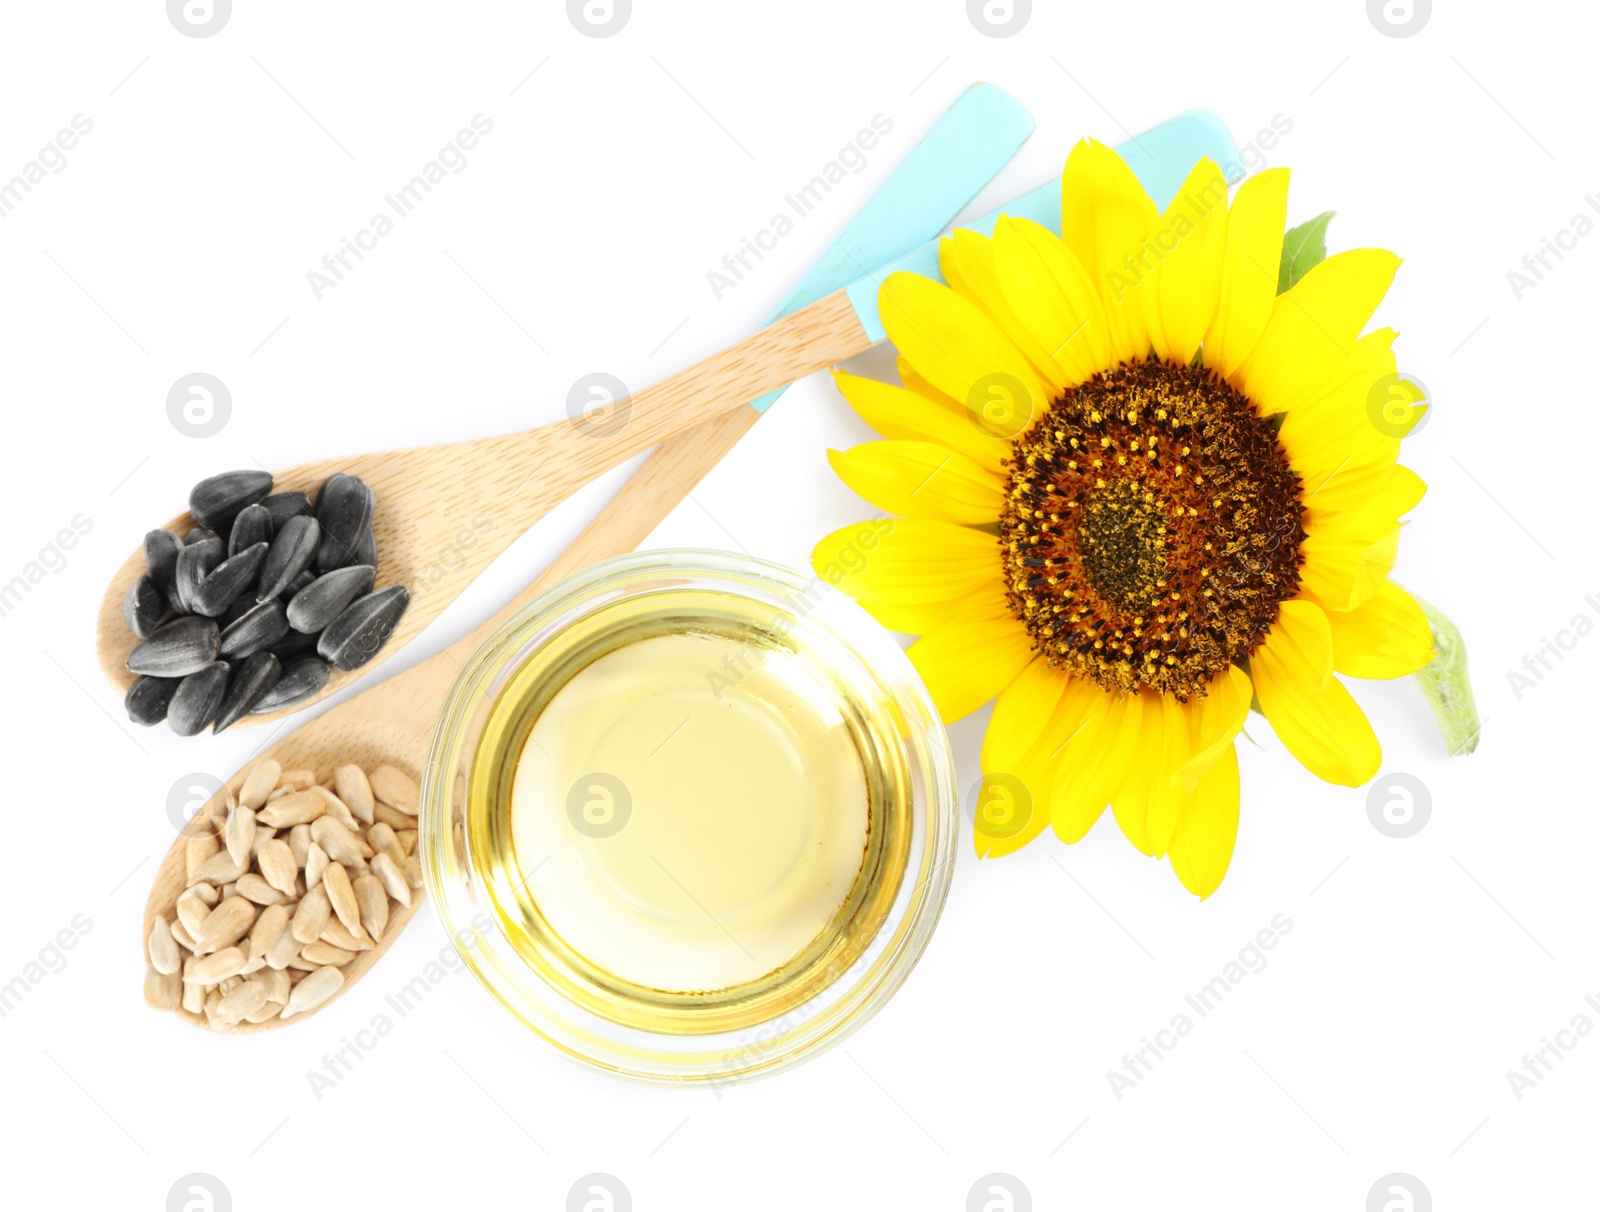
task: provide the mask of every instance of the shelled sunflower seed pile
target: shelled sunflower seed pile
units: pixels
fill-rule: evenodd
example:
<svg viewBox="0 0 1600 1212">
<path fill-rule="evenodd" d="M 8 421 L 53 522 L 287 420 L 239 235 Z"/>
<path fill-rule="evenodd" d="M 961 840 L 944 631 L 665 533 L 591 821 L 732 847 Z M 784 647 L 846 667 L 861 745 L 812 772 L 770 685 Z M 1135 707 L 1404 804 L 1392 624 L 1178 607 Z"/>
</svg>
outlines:
<svg viewBox="0 0 1600 1212">
<path fill-rule="evenodd" d="M 186 884 L 171 914 L 156 917 L 150 934 L 144 996 L 152 1008 L 203 1014 L 212 1028 L 289 1018 L 318 1008 L 343 986 L 346 966 L 381 942 L 398 907 L 408 909 L 423 883 L 416 857 L 419 788 L 414 780 L 393 766 L 379 765 L 369 775 L 356 765 L 342 765 L 321 785 L 310 771 L 282 771 L 278 761 L 266 760 L 249 770 L 236 797 L 231 789 L 207 821 L 211 828 L 187 839 Z"/>
<path fill-rule="evenodd" d="M 189 496 L 196 526 L 184 539 L 166 529 L 151 530 L 143 542 L 149 571 L 135 582 L 124 601 L 124 620 L 140 642 L 127 659 L 127 668 L 138 676 L 124 700 L 129 718 L 147 727 L 166 719 L 173 731 L 187 737 L 210 727 L 219 733 L 249 713 L 266 713 L 306 702 L 325 686 L 332 668 L 350 671 L 368 662 L 388 639 L 409 605 L 409 590 L 399 585 L 373 591 L 378 553 L 372 523 L 374 493 L 360 478 L 339 472 L 323 482 L 314 499 L 301 492 L 272 493 L 274 477 L 262 471 L 233 471 L 200 481 Z"/>
</svg>

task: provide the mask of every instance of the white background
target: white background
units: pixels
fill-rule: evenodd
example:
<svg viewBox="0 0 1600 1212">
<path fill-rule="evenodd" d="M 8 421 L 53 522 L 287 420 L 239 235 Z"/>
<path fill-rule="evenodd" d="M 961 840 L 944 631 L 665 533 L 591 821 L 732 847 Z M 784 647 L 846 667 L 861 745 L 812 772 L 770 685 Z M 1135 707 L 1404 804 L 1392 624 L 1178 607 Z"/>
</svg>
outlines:
<svg viewBox="0 0 1600 1212">
<path fill-rule="evenodd" d="M 599 1170 L 624 1181 L 637 1208 L 962 1208 L 980 1175 L 1013 1174 L 1043 1208 L 1362 1209 L 1377 1178 L 1399 1170 L 1423 1180 L 1438 1208 L 1593 1207 L 1600 1038 L 1587 1036 L 1519 1102 L 1505 1075 L 1597 998 L 1593 685 L 1600 639 L 1586 638 L 1519 701 L 1507 673 L 1580 613 L 1600 622 L 1595 540 L 1594 293 L 1600 238 L 1586 239 L 1518 302 L 1505 275 L 1600 191 L 1593 132 L 1595 16 L 1580 5 L 1441 4 L 1416 37 L 1381 36 L 1360 1 L 1149 5 L 1042 3 L 1015 37 L 980 36 L 959 0 L 779 3 L 636 0 L 627 28 L 606 40 L 580 36 L 559 4 L 236 3 L 227 27 L 203 40 L 178 35 L 158 0 L 7 6 L 0 35 L 0 179 L 9 178 L 79 112 L 94 129 L 0 224 L 0 385 L 6 423 L 0 582 L 20 572 L 79 513 L 93 530 L 0 624 L 6 743 L 1 983 L 18 974 L 79 913 L 93 928 L 0 1024 L 6 1205 L 160 1209 L 179 1175 L 213 1174 L 242 1209 L 375 1204 L 563 1209 L 575 1178 Z M 582 1071 L 515 1026 L 465 975 L 451 979 L 319 1102 L 305 1078 L 446 943 L 426 912 L 363 985 L 302 1026 L 247 1039 L 213 1037 L 142 1007 L 138 922 L 156 859 L 171 842 L 166 793 L 184 774 L 236 770 L 265 738 L 257 729 L 189 740 L 128 725 L 91 652 L 102 586 L 147 529 L 178 512 L 193 480 L 228 468 L 489 434 L 561 418 L 569 384 L 598 369 L 642 386 L 749 333 L 964 84 L 980 78 L 1008 88 L 1038 116 L 1038 133 L 984 197 L 990 206 L 1055 174 L 1076 137 L 1121 138 L 1191 105 L 1214 108 L 1244 143 L 1281 113 L 1294 129 L 1266 158 L 1292 167 L 1291 223 L 1333 207 L 1332 248 L 1383 244 L 1407 260 L 1377 320 L 1400 329 L 1400 365 L 1432 388 L 1437 413 L 1406 450 L 1432 488 L 1406 531 L 1396 578 L 1446 609 L 1467 633 L 1486 731 L 1475 757 L 1447 758 L 1412 683 L 1355 686 L 1385 744 L 1384 771 L 1416 774 L 1431 791 L 1432 820 L 1410 840 L 1388 839 L 1368 822 L 1367 792 L 1322 786 L 1293 763 L 1258 718 L 1244 744 L 1240 843 L 1223 890 L 1202 906 L 1104 821 L 1076 848 L 1046 836 L 1012 859 L 978 864 L 965 837 L 951 898 L 928 954 L 894 1002 L 843 1047 L 788 1075 L 723 1094 L 639 1088 Z M 740 549 L 802 567 L 818 535 L 872 511 L 832 478 L 823 452 L 869 436 L 822 376 L 798 385 L 650 540 Z M 478 112 L 495 123 L 468 162 L 319 303 L 305 276 Z M 602 505 L 613 475 L 535 529 L 380 675 L 425 657 L 499 607 Z M 895 130 L 745 281 L 717 302 L 705 275 L 879 112 Z M 1232 995 L 1119 1101 L 1106 1078 L 1279 913 L 1294 928 Z M 164 413 L 167 388 L 191 370 L 218 375 L 233 392 L 231 422 L 206 441 L 180 435 Z M 987 713 L 951 729 L 967 786 Z"/>
</svg>

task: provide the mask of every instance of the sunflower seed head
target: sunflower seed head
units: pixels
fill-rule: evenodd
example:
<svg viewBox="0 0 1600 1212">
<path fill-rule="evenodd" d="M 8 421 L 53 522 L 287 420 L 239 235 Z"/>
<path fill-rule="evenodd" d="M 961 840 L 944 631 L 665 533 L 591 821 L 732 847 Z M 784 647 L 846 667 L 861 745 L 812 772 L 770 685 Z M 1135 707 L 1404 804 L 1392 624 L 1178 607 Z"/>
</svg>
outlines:
<svg viewBox="0 0 1600 1212">
<path fill-rule="evenodd" d="M 194 613 L 215 617 L 223 613 L 255 581 L 269 548 L 268 543 L 260 542 L 219 563 L 198 586 L 190 590 L 190 602 Z"/>
<path fill-rule="evenodd" d="M 216 661 L 204 669 L 184 677 L 175 691 L 168 706 L 167 721 L 173 732 L 181 736 L 195 735 L 213 722 L 221 706 L 227 689 L 230 667 L 226 662 Z"/>
<path fill-rule="evenodd" d="M 215 620 L 196 615 L 172 620 L 160 626 L 131 652 L 126 663 L 130 672 L 159 677 L 182 677 L 201 671 L 214 661 L 219 651 L 220 633 Z"/>
<path fill-rule="evenodd" d="M 234 520 L 228 539 L 228 555 L 231 557 L 256 544 L 270 542 L 274 533 L 274 524 L 271 513 L 258 503 L 244 508 Z"/>
<path fill-rule="evenodd" d="M 409 605 L 409 591 L 403 586 L 392 586 L 354 601 L 323 631 L 318 644 L 318 654 L 341 670 L 349 671 L 360 667 L 372 659 L 394 631 Z"/>
<path fill-rule="evenodd" d="M 300 704 L 318 693 L 327 683 L 331 670 L 326 662 L 314 656 L 295 658 L 288 664 L 278 682 L 252 708 L 252 714 L 265 713 Z"/>
<path fill-rule="evenodd" d="M 219 643 L 219 655 L 225 658 L 242 658 L 274 645 L 289 632 L 289 624 L 284 606 L 277 600 L 256 603 L 244 598 L 229 610 L 242 606 L 246 607 L 237 617 L 223 627 Z"/>
<path fill-rule="evenodd" d="M 256 598 L 263 601 L 286 596 L 301 575 L 312 567 L 321 539 L 320 525 L 314 517 L 301 514 L 287 519 L 277 531 L 261 571 Z"/>
<path fill-rule="evenodd" d="M 208 478 L 195 485 L 190 494 L 190 510 L 199 525 L 224 533 L 230 528 L 236 516 L 246 507 L 260 501 L 270 494 L 273 484 L 271 473 L 257 470 L 241 470 L 222 473 Z"/>
<path fill-rule="evenodd" d="M 130 720 L 143 726 L 152 726 L 165 719 L 171 699 L 181 679 L 141 675 L 134 681 L 125 698 L 125 709 Z"/>
<path fill-rule="evenodd" d="M 344 566 L 354 561 L 364 531 L 369 527 L 374 507 L 374 497 L 370 488 L 357 477 L 343 473 L 337 473 L 324 482 L 319 492 L 316 505 L 317 517 L 322 529 L 322 542 L 317 555 L 317 569 L 324 572 Z"/>
<path fill-rule="evenodd" d="M 313 634 L 324 631 L 353 601 L 371 591 L 376 569 L 370 565 L 351 565 L 325 573 L 295 594 L 288 604 L 287 615 L 290 627 L 301 633 Z"/>
<path fill-rule="evenodd" d="M 277 658 L 271 652 L 258 652 L 245 659 L 234 676 L 218 709 L 213 726 L 213 734 L 222 732 L 247 714 L 281 679 L 282 670 Z"/>
</svg>

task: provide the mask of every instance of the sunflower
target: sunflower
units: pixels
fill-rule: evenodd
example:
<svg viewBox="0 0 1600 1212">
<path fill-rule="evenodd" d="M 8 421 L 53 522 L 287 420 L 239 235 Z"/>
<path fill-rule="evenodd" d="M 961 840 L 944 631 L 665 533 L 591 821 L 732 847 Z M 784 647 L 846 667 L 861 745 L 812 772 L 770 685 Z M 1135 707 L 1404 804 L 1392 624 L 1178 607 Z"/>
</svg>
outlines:
<svg viewBox="0 0 1600 1212">
<path fill-rule="evenodd" d="M 1435 655 L 1428 620 L 1416 601 L 1389 581 L 1402 521 L 1426 488 L 1398 459 L 1401 436 L 1420 418 L 1422 406 L 1372 408 L 1398 380 L 1391 329 L 1363 333 L 1400 263 L 1386 250 L 1358 249 L 1323 258 L 1282 291 L 1288 171 L 1264 170 L 1242 184 L 1231 201 L 1219 166 L 1202 159 L 1163 213 L 1112 149 L 1086 140 L 1071 151 L 1062 179 L 1062 237 L 1032 222 L 1002 216 L 990 237 L 960 229 L 940 244 L 944 284 L 903 272 L 885 280 L 878 302 L 904 387 L 837 372 L 841 393 L 883 440 L 828 454 L 839 477 L 888 516 L 837 531 L 817 544 L 813 566 L 891 629 L 920 636 L 907 651 L 948 723 L 996 700 L 982 749 L 983 789 L 973 835 L 980 856 L 1012 853 L 1050 826 L 1068 844 L 1083 838 L 1109 805 L 1124 836 L 1145 855 L 1168 858 L 1182 885 L 1203 900 L 1219 886 L 1231 859 L 1239 820 L 1239 770 L 1234 743 L 1254 705 L 1305 768 L 1331 783 L 1358 787 L 1379 770 L 1379 740 L 1339 677 L 1392 678 L 1416 672 Z"/>
</svg>

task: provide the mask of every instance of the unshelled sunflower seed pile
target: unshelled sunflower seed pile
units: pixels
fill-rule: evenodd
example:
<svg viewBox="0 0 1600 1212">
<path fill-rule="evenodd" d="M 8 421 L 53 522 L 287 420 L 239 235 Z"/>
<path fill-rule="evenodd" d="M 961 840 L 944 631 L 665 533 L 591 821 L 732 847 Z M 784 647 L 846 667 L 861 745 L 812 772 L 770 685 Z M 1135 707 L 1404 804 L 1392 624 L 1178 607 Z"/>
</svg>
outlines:
<svg viewBox="0 0 1600 1212">
<path fill-rule="evenodd" d="M 124 703 L 131 720 L 149 726 L 166 719 L 173 731 L 188 737 L 209 727 L 219 733 L 249 713 L 266 713 L 303 703 L 324 688 L 332 668 L 350 671 L 368 662 L 389 638 L 409 605 L 409 590 L 397 585 L 374 591 L 377 551 L 372 523 L 374 492 L 358 477 L 338 472 L 323 483 L 314 498 L 300 492 L 273 493 L 273 476 L 263 471 L 232 471 L 200 481 L 189 496 L 196 526 L 185 538 L 165 529 L 151 530 L 143 542 L 149 571 L 135 582 L 124 601 L 123 618 L 140 642 L 126 660 L 136 677 Z"/>
<path fill-rule="evenodd" d="M 287 1018 L 316 1009 L 341 989 L 346 967 L 392 932 L 391 920 L 421 895 L 422 873 L 416 858 L 419 787 L 411 777 L 391 766 L 379 765 L 369 775 L 356 765 L 342 765 L 321 785 L 310 771 L 282 771 L 279 762 L 268 759 L 249 770 L 236 796 L 231 790 L 185 844 L 186 886 L 169 915 L 156 916 L 149 936 L 144 998 L 153 1008 L 203 1015 L 212 1028 Z"/>
</svg>

